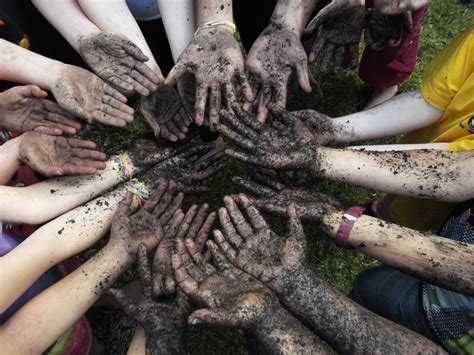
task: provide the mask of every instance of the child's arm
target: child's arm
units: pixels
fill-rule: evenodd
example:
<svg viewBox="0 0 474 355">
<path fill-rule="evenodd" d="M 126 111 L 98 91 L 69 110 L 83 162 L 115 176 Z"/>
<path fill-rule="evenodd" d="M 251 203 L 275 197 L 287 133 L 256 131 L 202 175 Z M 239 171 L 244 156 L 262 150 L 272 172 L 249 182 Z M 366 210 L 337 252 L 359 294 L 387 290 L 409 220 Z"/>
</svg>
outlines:
<svg viewBox="0 0 474 355">
<path fill-rule="evenodd" d="M 19 156 L 19 143 L 18 139 L 13 139 L 6 142 L 0 146 L 0 165 L 2 168 L 0 171 L 0 185 L 6 184 L 8 182 L 18 169 L 21 163 Z M 2 215 L 1 210 L 2 210 L 2 206 L 6 204 L 4 192 L 2 190 L 3 186 L 0 186 L 0 220 Z M 10 205 L 8 209 L 14 209 Z"/>
<path fill-rule="evenodd" d="M 159 219 L 161 215 L 156 211 L 161 208 L 160 200 L 165 191 L 159 188 L 156 194 L 149 199 L 142 209 L 132 215 L 132 199 L 130 194 L 122 201 L 115 216 L 108 244 L 93 257 L 75 271 L 34 298 L 13 315 L 0 329 L 0 342 L 5 353 L 40 353 L 44 351 L 94 303 L 118 278 L 127 268 L 131 266 L 136 258 L 136 253 L 139 245 L 144 244 L 150 249 L 154 249 L 163 237 L 162 227 Z"/>
</svg>

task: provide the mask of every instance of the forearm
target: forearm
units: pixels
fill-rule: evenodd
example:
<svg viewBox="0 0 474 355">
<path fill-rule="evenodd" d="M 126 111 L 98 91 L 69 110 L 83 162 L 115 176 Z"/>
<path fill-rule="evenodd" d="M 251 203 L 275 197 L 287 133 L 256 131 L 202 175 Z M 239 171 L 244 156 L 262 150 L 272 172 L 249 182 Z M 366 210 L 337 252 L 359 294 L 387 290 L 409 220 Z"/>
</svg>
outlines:
<svg viewBox="0 0 474 355">
<path fill-rule="evenodd" d="M 363 354 L 370 353 L 445 353 L 442 349 L 426 338 L 410 330 L 379 316 L 360 306 L 339 292 L 329 286 L 308 269 L 293 273 L 291 283 L 294 287 L 284 290 L 279 296 L 288 309 L 307 323 L 319 335 L 339 353 Z"/>
<path fill-rule="evenodd" d="M 349 245 L 362 252 L 375 258 L 385 264 L 403 270 L 416 277 L 445 288 L 468 295 L 474 295 L 474 258 L 474 245 L 462 243 L 430 234 L 424 233 L 380 220 L 376 218 L 364 215 L 356 221 L 348 240 Z M 334 239 L 345 212 L 335 210 L 325 216 L 322 222 L 322 229 Z M 463 265 L 462 269 L 458 265 Z"/>
<path fill-rule="evenodd" d="M 435 150 L 396 151 L 386 152 L 355 151 L 346 149 L 333 149 L 320 146 L 317 150 L 317 160 L 314 167 L 321 177 L 369 188 L 374 190 L 398 195 L 452 202 L 466 201 L 474 197 L 474 189 L 469 188 L 470 176 L 474 168 L 474 152 L 447 152 Z"/>
<path fill-rule="evenodd" d="M 270 21 L 270 23 L 288 26 L 294 31 L 297 32 L 300 38 L 304 29 L 318 2 L 318 0 L 278 0 Z"/>
<path fill-rule="evenodd" d="M 5 353 L 42 353 L 67 329 L 74 324 L 117 279 L 132 263 L 130 257 L 120 249 L 107 245 L 83 265 L 63 279 L 50 287 L 31 300 L 12 316 L 0 329 L 0 342 Z"/>
<path fill-rule="evenodd" d="M 291 354 L 327 354 L 331 353 L 323 344 L 321 340 L 301 323 L 296 318 L 283 308 L 279 306 L 275 311 L 270 310 L 265 320 L 249 333 L 254 337 L 257 342 L 259 349 L 249 349 L 251 353 Z"/>
<path fill-rule="evenodd" d="M 168 40 L 175 63 L 179 56 L 191 41 L 193 38 L 194 32 L 196 28 L 195 17 L 194 0 L 157 0 Z"/>
<path fill-rule="evenodd" d="M 334 138 L 333 142 L 353 142 L 363 140 L 393 136 L 412 131 L 431 125 L 440 119 L 443 112 L 430 105 L 423 97 L 419 91 L 415 91 L 399 95 L 392 99 L 367 111 L 363 111 L 333 119 L 332 121 L 334 134 Z"/>
<path fill-rule="evenodd" d="M 102 196 L 61 216 L 38 229 L 27 239 L 6 255 L 0 258 L 0 278 L 1 282 L 0 303 L 0 314 L 8 307 L 26 290 L 31 286 L 38 277 L 50 268 L 63 260 L 80 252 L 93 245 L 107 233 L 118 205 L 125 194 L 126 189 L 122 187 Z"/>
<path fill-rule="evenodd" d="M 154 329 L 147 332 L 145 329 L 146 339 L 146 354 L 153 355 L 182 354 L 186 354 L 185 343 L 185 320 L 183 320 L 183 324 L 181 326 L 177 326 L 174 324 L 167 324 L 161 329 Z"/>
<path fill-rule="evenodd" d="M 97 172 L 95 175 L 83 176 L 73 176 L 53 178 L 23 188 L 15 187 L 0 187 L 0 191 L 2 198 L 0 201 L 0 220 L 16 223 L 42 224 L 96 197 L 120 182 L 117 172 L 113 167 L 112 162 L 109 161 L 105 170 Z M 127 167 L 130 174 L 133 174 L 139 171 L 125 155 L 127 162 Z M 22 209 L 21 206 L 28 206 L 28 209 Z"/>
<path fill-rule="evenodd" d="M 75 0 L 32 0 L 32 2 L 35 6 L 54 28 L 55 27 L 75 50 L 79 51 L 79 42 L 80 38 L 96 33 L 100 33 L 101 32 L 99 28 L 91 22 L 83 12 Z"/>
<path fill-rule="evenodd" d="M 346 148 L 354 150 L 377 151 L 397 151 L 420 150 L 426 149 L 433 150 L 439 150 L 444 151 L 449 143 L 428 143 L 426 144 L 393 144 L 377 145 L 355 146 L 348 147 Z"/>
<path fill-rule="evenodd" d="M 23 48 L 17 45 L 4 40 L 0 38 L 0 79 L 3 80 L 26 84 L 35 84 L 46 90 L 50 91 L 55 80 L 56 74 L 62 67 L 63 63 L 45 57 Z"/>
<path fill-rule="evenodd" d="M 81 8 L 91 21 L 104 32 L 110 32 L 122 35 L 126 37 L 136 45 L 149 59 L 146 63 L 151 69 L 161 76 L 163 76 L 154 56 L 144 37 L 142 32 L 124 0 L 108 0 L 104 1 L 88 0 L 77 0 Z"/>
<path fill-rule="evenodd" d="M 19 167 L 21 163 L 19 156 L 19 140 L 20 139 L 16 138 L 6 142 L 0 146 L 0 165 L 2 168 L 0 171 L 0 185 L 3 185 L 7 183 L 15 173 Z M 2 190 L 3 186 L 0 186 L 0 203 L 2 205 L 6 198 Z M 11 206 L 8 207 L 11 209 Z M 2 220 L 1 216 L 0 220 Z"/>
<path fill-rule="evenodd" d="M 197 27 L 205 23 L 215 21 L 233 21 L 233 7 L 232 0 L 196 0 L 196 23 Z"/>
</svg>

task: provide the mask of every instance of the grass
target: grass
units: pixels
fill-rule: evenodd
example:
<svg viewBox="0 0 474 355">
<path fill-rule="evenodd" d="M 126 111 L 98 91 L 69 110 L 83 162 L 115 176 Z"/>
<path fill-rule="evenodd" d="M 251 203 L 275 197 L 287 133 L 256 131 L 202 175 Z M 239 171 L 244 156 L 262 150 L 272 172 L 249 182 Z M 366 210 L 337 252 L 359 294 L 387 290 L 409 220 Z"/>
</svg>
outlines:
<svg viewBox="0 0 474 355">
<path fill-rule="evenodd" d="M 455 37 L 471 25 L 474 14 L 473 8 L 464 7 L 451 0 L 436 0 L 431 8 L 425 23 L 421 41 L 420 53 L 416 70 L 409 79 L 400 88 L 401 92 L 417 89 L 420 84 L 424 66 Z M 367 268 L 376 265 L 377 261 L 358 252 L 340 250 L 314 225 L 306 225 L 305 229 L 309 243 L 309 257 L 312 267 L 329 283 L 343 292 L 348 293 L 357 274 Z M 318 110 L 334 117 L 359 111 L 369 93 L 369 89 L 359 78 L 356 71 L 345 71 L 339 76 L 318 77 L 324 98 Z M 217 354 L 230 353 L 235 354 L 246 353 L 244 335 L 239 331 L 200 327 L 190 327 L 187 338 L 188 351 L 193 354 Z M 107 354 L 125 354 L 135 326 L 119 312 L 95 310 L 89 315 L 95 332 L 105 345 Z M 150 131 L 142 118 L 138 118 L 133 124 L 124 129 L 94 126 L 86 128 L 82 135 L 97 142 L 100 148 L 109 154 L 125 150 L 135 138 Z M 252 169 L 228 158 L 226 167 L 217 177 L 214 183 L 212 192 L 203 196 L 189 196 L 185 204 L 208 202 L 214 209 L 220 208 L 223 195 L 239 191 L 231 184 L 231 177 L 235 175 L 244 175 Z M 367 203 L 378 195 L 371 191 L 343 184 L 324 181 L 317 184 L 317 189 L 332 194 L 341 200 L 346 206 Z M 275 226 L 280 231 L 284 226 L 285 220 L 271 219 Z M 132 272 L 126 275 L 126 280 L 134 277 Z M 313 74 L 317 77 L 316 69 L 312 68 Z M 381 141 L 387 143 L 395 139 Z"/>
</svg>

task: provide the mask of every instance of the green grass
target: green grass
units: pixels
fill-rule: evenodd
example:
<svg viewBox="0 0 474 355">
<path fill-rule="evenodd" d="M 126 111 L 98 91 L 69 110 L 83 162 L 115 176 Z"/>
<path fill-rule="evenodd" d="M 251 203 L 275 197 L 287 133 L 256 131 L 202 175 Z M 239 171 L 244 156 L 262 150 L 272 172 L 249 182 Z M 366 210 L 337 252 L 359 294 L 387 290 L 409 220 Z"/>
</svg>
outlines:
<svg viewBox="0 0 474 355">
<path fill-rule="evenodd" d="M 468 8 L 458 5 L 453 0 L 436 0 L 425 22 L 417 67 L 411 78 L 400 87 L 401 92 L 417 89 L 420 84 L 424 66 L 455 37 L 471 25 L 474 14 L 473 8 Z M 309 243 L 309 259 L 314 269 L 331 284 L 343 292 L 348 293 L 357 274 L 366 268 L 376 265 L 377 261 L 358 252 L 340 250 L 314 225 L 306 225 L 305 229 Z M 357 71 L 347 71 L 338 76 L 327 76 L 318 78 L 325 98 L 320 105 L 319 110 L 333 117 L 356 112 L 362 107 L 370 91 L 368 87 L 358 78 Z M 188 351 L 194 354 L 233 354 L 246 353 L 244 335 L 239 331 L 199 327 L 192 327 L 187 337 Z M 108 354 L 125 354 L 135 326 L 119 312 L 107 311 L 92 311 L 93 327 L 100 340 L 104 342 Z M 103 150 L 109 154 L 125 150 L 135 138 L 149 130 L 142 118 L 139 118 L 125 129 L 114 129 L 96 126 L 89 127 L 80 135 L 95 140 Z M 187 197 L 186 206 L 195 203 L 208 202 L 215 210 L 222 205 L 222 196 L 239 191 L 231 184 L 231 177 L 235 175 L 244 175 L 252 169 L 228 158 L 226 168 L 217 177 L 214 183 L 212 192 L 204 196 Z M 341 200 L 346 206 L 366 203 L 378 196 L 374 192 L 339 183 L 321 182 L 316 185 L 319 190 L 332 194 Z M 271 218 L 278 230 L 283 229 L 285 221 Z M 134 276 L 132 272 L 126 275 L 127 280 Z M 312 68 L 314 75 L 318 77 L 315 68 Z M 389 142 L 394 141 L 389 139 L 381 142 Z"/>
</svg>

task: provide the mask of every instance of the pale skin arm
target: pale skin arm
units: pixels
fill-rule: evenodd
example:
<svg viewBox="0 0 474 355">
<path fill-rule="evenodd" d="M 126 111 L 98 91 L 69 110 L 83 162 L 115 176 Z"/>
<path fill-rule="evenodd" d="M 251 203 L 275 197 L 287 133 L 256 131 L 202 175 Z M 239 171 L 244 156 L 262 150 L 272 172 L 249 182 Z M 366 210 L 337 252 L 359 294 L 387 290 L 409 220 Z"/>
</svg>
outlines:
<svg viewBox="0 0 474 355">
<path fill-rule="evenodd" d="M 196 28 L 195 19 L 194 0 L 157 0 L 170 47 L 175 64 L 179 56 L 191 41 L 193 37 Z"/>
<path fill-rule="evenodd" d="M 474 253 L 474 245 L 462 243 L 430 234 L 424 233 L 380 220 L 374 217 L 363 215 L 355 223 L 348 239 L 349 245 L 358 250 L 377 259 L 383 263 L 405 271 L 419 278 L 450 290 L 468 295 L 474 295 L 474 261 L 472 257 Z M 334 239 L 345 212 L 339 210 L 327 209 L 331 212 L 325 215 L 322 220 L 322 229 Z M 460 269 L 459 265 L 464 265 Z"/>
<path fill-rule="evenodd" d="M 216 21 L 233 21 L 233 13 L 232 0 L 196 0 L 196 23 L 197 27 L 207 22 Z"/>
<path fill-rule="evenodd" d="M 0 185 L 2 185 L 7 183 L 18 169 L 20 165 L 19 154 L 18 155 L 19 148 L 18 146 L 19 144 L 17 139 L 13 139 L 6 142 L 0 146 L 0 166 L 2 166 L 0 173 Z M 4 203 L 6 196 L 5 196 L 1 186 L 0 187 L 0 206 L 4 206 Z M 0 207 L 0 216 L 2 216 L 1 211 L 2 208 Z"/>
<path fill-rule="evenodd" d="M 105 170 L 99 171 L 94 175 L 84 176 L 76 176 L 52 178 L 26 187 L 18 187 L 0 186 L 0 219 L 7 222 L 14 223 L 42 224 L 94 198 L 120 182 L 117 172 L 109 161 Z M 15 144 L 15 140 L 11 140 L 0 147 L 0 159 L 3 167 L 1 177 L 9 175 L 3 183 L 7 182 L 19 166 L 18 160 L 13 157 L 8 165 L 6 161 L 9 156 L 10 146 Z M 133 165 L 127 154 L 123 154 L 127 162 L 128 173 L 132 175 L 140 170 Z M 23 208 L 28 205 L 27 209 Z"/>
<path fill-rule="evenodd" d="M 474 170 L 474 152 L 470 151 L 460 152 L 450 152 L 435 150 L 421 150 L 381 152 L 359 151 L 317 147 L 317 163 L 312 167 L 317 170 L 317 174 L 321 177 L 365 187 L 374 190 L 399 195 L 450 202 L 461 202 L 474 198 L 474 191 L 471 187 L 470 181 Z"/>
<path fill-rule="evenodd" d="M 382 152 L 385 151 L 399 151 L 418 150 L 422 150 L 426 149 L 431 150 L 439 150 L 443 151 L 447 149 L 448 143 L 428 143 L 426 144 L 398 144 L 376 145 L 356 146 L 346 147 L 349 149 L 355 150 L 378 151 Z"/>
<path fill-rule="evenodd" d="M 104 291 L 108 289 L 133 262 L 129 255 L 121 249 L 109 244 L 84 264 L 66 277 L 50 287 L 31 300 L 13 315 L 0 329 L 0 342 L 2 346 L 2 351 L 9 354 L 22 353 L 40 353 L 44 351 L 89 308 L 94 304 Z"/>
<path fill-rule="evenodd" d="M 271 22 L 276 23 L 281 23 L 289 26 L 292 30 L 297 32 L 300 38 L 307 23 L 319 0 L 301 0 L 293 1 L 283 0 L 279 0 L 276 5 L 276 6 L 272 15 Z"/>
<path fill-rule="evenodd" d="M 4 80 L 26 84 L 35 84 L 46 90 L 50 91 L 59 71 L 63 65 L 60 61 L 53 60 L 30 51 L 0 38 L 0 78 Z"/>
<path fill-rule="evenodd" d="M 32 2 L 41 13 L 61 34 L 77 52 L 79 49 L 79 41 L 81 37 L 85 37 L 102 31 L 84 14 L 76 0 L 32 0 Z"/>
<path fill-rule="evenodd" d="M 65 259 L 80 252 L 93 245 L 105 235 L 109 229 L 114 214 L 126 191 L 123 186 L 67 213 L 59 217 L 40 228 L 22 243 L 6 255 L 0 258 L 0 276 L 2 293 L 0 291 L 0 313 L 6 309 L 48 269 Z"/>
<path fill-rule="evenodd" d="M 149 59 L 146 63 L 152 70 L 162 78 L 162 73 L 137 23 L 124 0 L 107 0 L 103 1 L 89 0 L 78 0 L 80 7 L 90 20 L 103 31 L 123 35 L 133 42 Z"/>
<path fill-rule="evenodd" d="M 333 142 L 351 142 L 393 136 L 412 131 L 431 125 L 441 118 L 443 111 L 437 109 L 430 105 L 423 97 L 419 91 L 415 91 L 402 94 L 382 104 L 371 109 L 340 117 L 331 120 L 334 137 Z"/>
</svg>

